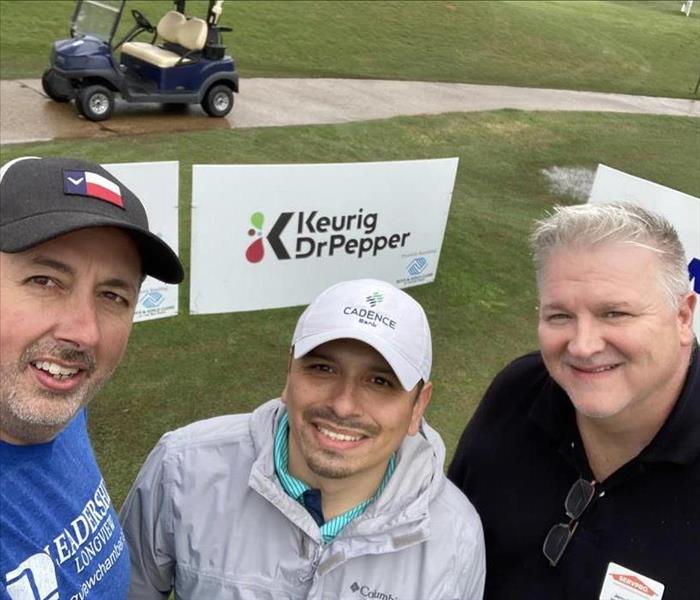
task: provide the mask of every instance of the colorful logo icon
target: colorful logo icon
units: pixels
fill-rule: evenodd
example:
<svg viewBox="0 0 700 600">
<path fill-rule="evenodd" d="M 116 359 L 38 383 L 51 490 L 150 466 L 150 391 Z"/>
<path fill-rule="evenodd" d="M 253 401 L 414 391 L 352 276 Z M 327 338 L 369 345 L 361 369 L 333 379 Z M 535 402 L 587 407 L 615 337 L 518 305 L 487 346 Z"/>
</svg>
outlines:
<svg viewBox="0 0 700 600">
<path fill-rule="evenodd" d="M 248 231 L 248 235 L 255 239 L 248 246 L 245 254 L 248 261 L 252 263 L 258 263 L 264 258 L 265 252 L 264 240 L 266 238 L 276 257 L 281 260 L 285 260 L 291 258 L 280 237 L 282 233 L 294 214 L 293 212 L 287 212 L 281 213 L 266 236 L 263 234 L 263 227 L 265 220 L 264 214 L 260 212 L 256 212 L 251 215 L 250 220 L 252 227 Z"/>
<path fill-rule="evenodd" d="M 248 235 L 254 238 L 247 248 L 245 255 L 247 260 L 252 263 L 259 263 L 264 257 L 264 239 L 262 230 L 265 218 L 262 212 L 254 212 L 249 219 L 252 226 L 248 231 Z"/>
<path fill-rule="evenodd" d="M 374 291 L 371 295 L 366 297 L 366 300 L 371 307 L 375 307 L 375 306 L 383 301 L 383 296 L 380 292 Z"/>
</svg>

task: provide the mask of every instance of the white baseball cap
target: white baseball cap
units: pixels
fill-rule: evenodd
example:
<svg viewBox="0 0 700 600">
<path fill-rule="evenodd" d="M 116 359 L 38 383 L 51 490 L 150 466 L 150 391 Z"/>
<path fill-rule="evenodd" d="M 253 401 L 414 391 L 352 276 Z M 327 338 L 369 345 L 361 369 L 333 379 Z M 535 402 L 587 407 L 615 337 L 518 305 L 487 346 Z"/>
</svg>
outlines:
<svg viewBox="0 0 700 600">
<path fill-rule="evenodd" d="M 371 279 L 361 279 L 338 283 L 325 290 L 308 306 L 299 319 L 293 336 L 294 358 L 300 358 L 316 347 L 332 340 L 347 338 L 359 340 L 371 346 L 385 358 L 406 390 L 412 390 L 419 380 L 429 381 L 432 362 L 432 352 L 430 328 L 424 311 L 420 304 L 403 291 L 384 281 Z"/>
</svg>

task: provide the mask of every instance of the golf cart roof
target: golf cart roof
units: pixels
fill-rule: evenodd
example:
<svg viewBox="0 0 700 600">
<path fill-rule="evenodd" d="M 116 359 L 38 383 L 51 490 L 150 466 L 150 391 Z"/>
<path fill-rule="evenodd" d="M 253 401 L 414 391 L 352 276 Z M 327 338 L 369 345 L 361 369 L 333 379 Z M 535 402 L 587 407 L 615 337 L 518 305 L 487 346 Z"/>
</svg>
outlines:
<svg viewBox="0 0 700 600">
<path fill-rule="evenodd" d="M 77 0 L 71 22 L 70 31 L 71 37 L 81 37 L 88 34 L 97 36 L 110 45 L 118 27 L 126 0 Z"/>
</svg>

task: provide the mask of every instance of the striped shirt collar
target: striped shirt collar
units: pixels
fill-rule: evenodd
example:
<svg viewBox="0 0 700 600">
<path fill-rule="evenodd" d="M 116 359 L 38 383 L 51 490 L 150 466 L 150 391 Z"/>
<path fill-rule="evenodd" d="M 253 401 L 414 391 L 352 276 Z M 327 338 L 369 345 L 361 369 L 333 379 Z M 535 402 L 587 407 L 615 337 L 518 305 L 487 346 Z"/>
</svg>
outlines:
<svg viewBox="0 0 700 600">
<path fill-rule="evenodd" d="M 289 474 L 288 469 L 288 460 L 289 456 L 288 437 L 289 428 L 288 415 L 285 410 L 281 418 L 275 435 L 274 452 L 274 460 L 276 473 L 285 492 L 292 498 L 303 505 L 303 493 L 312 488 L 305 483 Z M 320 530 L 324 543 L 329 543 L 339 534 L 341 530 L 353 520 L 365 512 L 367 508 L 375 499 L 379 497 L 388 483 L 395 469 L 396 457 L 395 453 L 390 457 L 384 477 L 372 498 L 364 501 L 342 514 L 337 516 L 320 526 Z"/>
</svg>

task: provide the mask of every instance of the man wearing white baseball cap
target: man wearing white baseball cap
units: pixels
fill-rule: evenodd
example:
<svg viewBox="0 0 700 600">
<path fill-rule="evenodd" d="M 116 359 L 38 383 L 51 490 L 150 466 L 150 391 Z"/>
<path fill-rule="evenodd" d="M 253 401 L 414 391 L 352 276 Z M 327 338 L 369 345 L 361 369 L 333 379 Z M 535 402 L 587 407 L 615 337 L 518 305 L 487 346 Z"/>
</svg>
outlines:
<svg viewBox="0 0 700 600">
<path fill-rule="evenodd" d="M 483 535 L 479 518 L 469 501 L 444 477 L 445 448 L 439 436 L 422 418 L 433 391 L 429 380 L 432 360 L 430 329 L 422 307 L 406 293 L 385 282 L 368 279 L 338 283 L 321 293 L 300 316 L 293 336 L 286 384 L 280 399 L 267 402 L 250 414 L 224 416 L 197 423 L 164 435 L 143 466 L 120 512 L 132 559 L 131 600 L 166 598 L 172 590 L 180 600 L 315 599 L 455 600 L 482 598 L 485 573 Z"/>
<path fill-rule="evenodd" d="M 149 229 L 146 212 L 138 197 L 101 166 L 81 159 L 24 157 L 7 163 L 0 170 L 0 476 L 0 598 L 15 600 L 65 600 L 80 598 L 115 600 L 127 597 L 129 562 L 124 536 L 88 439 L 86 408 L 117 367 L 125 351 L 143 278 L 147 274 L 173 284 L 183 280 L 183 268 L 175 252 Z"/>
</svg>

